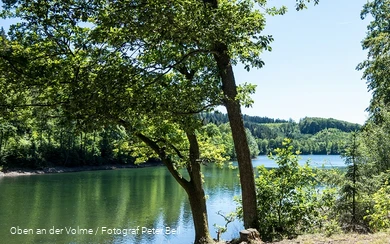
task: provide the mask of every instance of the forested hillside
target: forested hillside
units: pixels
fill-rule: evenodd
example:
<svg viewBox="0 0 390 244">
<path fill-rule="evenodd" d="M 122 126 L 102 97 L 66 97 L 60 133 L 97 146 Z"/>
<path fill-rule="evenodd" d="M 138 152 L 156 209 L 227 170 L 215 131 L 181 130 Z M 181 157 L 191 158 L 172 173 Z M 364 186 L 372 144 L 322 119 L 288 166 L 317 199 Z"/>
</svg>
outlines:
<svg viewBox="0 0 390 244">
<path fill-rule="evenodd" d="M 135 161 L 128 134 L 122 127 L 118 126 L 105 127 L 100 130 L 90 131 L 77 124 L 78 122 L 67 123 L 53 114 L 52 118 L 44 118 L 40 116 L 42 108 L 32 108 L 23 114 L 19 114 L 8 120 L 3 119 L 0 126 L 0 164 L 4 167 L 26 167 L 39 168 L 52 165 L 66 166 L 97 165 L 117 163 L 122 164 L 131 164 Z M 244 115 L 244 121 L 252 158 L 262 154 L 266 154 L 281 146 L 284 138 L 292 138 L 294 147 L 304 154 L 341 154 L 350 131 L 360 129 L 359 125 L 333 119 L 313 118 L 303 118 L 298 123 L 294 121 Z M 200 115 L 204 123 L 209 125 L 205 129 L 210 137 L 219 145 L 225 149 L 225 157 L 232 159 L 236 158 L 231 132 L 226 114 L 217 113 L 204 113 Z M 25 116 L 31 116 L 27 120 Z"/>
<path fill-rule="evenodd" d="M 306 117 L 300 120 L 298 123 L 292 120 L 273 119 L 273 118 L 253 116 L 243 115 L 245 127 L 250 131 L 250 136 L 254 138 L 258 146 L 259 154 L 267 154 L 271 152 L 275 149 L 282 146 L 282 142 L 284 138 L 288 138 L 292 139 L 294 148 L 299 149 L 302 154 L 338 154 L 342 153 L 350 132 L 360 130 L 361 125 L 330 118 L 326 119 L 324 118 Z M 212 123 L 221 127 L 222 124 L 227 123 L 228 119 L 226 114 L 217 113 L 205 113 L 201 115 L 204 123 Z"/>
<path fill-rule="evenodd" d="M 309 117 L 305 117 L 299 121 L 299 128 L 301 133 L 304 134 L 314 134 L 321 131 L 322 130 L 330 128 L 334 128 L 344 132 L 351 132 L 356 131 L 360 129 L 361 125 L 357 124 L 349 123 L 351 122 L 342 121 L 331 118 L 326 119 L 322 118 Z"/>
<path fill-rule="evenodd" d="M 0 164 L 5 168 L 21 167 L 26 168 L 40 168 L 50 166 L 68 166 L 66 167 L 89 165 L 117 164 L 128 163 L 133 164 L 134 160 L 128 147 L 127 136 L 126 131 L 122 128 L 117 126 L 107 127 L 95 131 L 81 130 L 76 120 L 72 123 L 64 123 L 64 121 L 55 118 L 38 120 L 37 118 L 33 118 L 26 120 L 16 116 L 14 120 L 3 120 L 0 124 Z M 34 108 L 30 111 L 37 114 L 39 110 Z"/>
</svg>

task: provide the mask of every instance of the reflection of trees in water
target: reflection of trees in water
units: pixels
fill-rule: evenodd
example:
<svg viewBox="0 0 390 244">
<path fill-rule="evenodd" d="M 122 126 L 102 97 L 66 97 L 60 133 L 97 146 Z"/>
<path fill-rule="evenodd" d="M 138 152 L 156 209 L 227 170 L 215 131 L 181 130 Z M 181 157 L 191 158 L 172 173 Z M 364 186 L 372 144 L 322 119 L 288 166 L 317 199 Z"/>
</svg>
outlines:
<svg viewBox="0 0 390 244">
<path fill-rule="evenodd" d="M 208 195 L 219 195 L 223 193 L 227 194 L 227 192 L 233 196 L 240 194 L 239 179 L 238 175 L 239 173 L 237 169 L 230 169 L 226 166 L 221 169 L 213 165 L 209 165 L 202 168 L 203 172 L 205 176 L 205 189 Z"/>
<path fill-rule="evenodd" d="M 0 193 L 3 196 L 0 201 L 0 216 L 8 222 L 0 224 L 0 235 L 16 243 L 25 242 L 31 243 L 52 241 L 63 242 L 84 242 L 88 241 L 97 242 L 152 242 L 159 238 L 166 238 L 161 236 L 137 234 L 138 236 L 129 235 L 125 237 L 105 234 L 91 235 L 33 235 L 11 236 L 8 228 L 18 225 L 22 228 L 45 228 L 48 232 L 51 227 L 60 228 L 70 227 L 91 228 L 96 229 L 104 226 L 108 228 L 133 228 L 145 226 L 151 228 L 163 228 L 167 226 L 174 228 L 178 226 L 184 229 L 193 228 L 192 217 L 189 204 L 184 190 L 180 188 L 164 167 L 155 167 L 153 168 L 131 169 L 108 171 L 100 171 L 19 177 L 2 179 Z M 209 200 L 228 197 L 231 202 L 233 197 L 240 194 L 238 171 L 226 168 L 220 169 L 212 165 L 203 168 L 205 179 L 205 189 L 210 198 Z M 208 215 L 215 215 L 214 210 L 208 209 Z M 210 221 L 215 222 L 213 216 Z"/>
<path fill-rule="evenodd" d="M 136 228 L 137 226 L 155 228 L 166 226 L 178 226 L 181 214 L 187 211 L 183 210 L 185 194 L 176 184 L 173 179 L 166 177 L 166 168 L 145 168 L 143 169 L 73 173 L 58 175 L 50 175 L 27 177 L 23 180 L 21 176 L 15 179 L 19 187 L 4 187 L 0 192 L 6 199 L 0 201 L 0 211 L 7 221 L 7 225 L 14 225 L 23 228 L 44 228 L 48 230 L 54 226 L 58 228 L 72 227 L 91 228 L 95 229 L 104 226 L 108 228 Z M 86 235 L 44 235 L 40 236 L 36 235 L 23 236 L 19 239 L 23 242 L 35 242 L 46 238 L 63 242 L 75 241 L 79 242 L 86 241 L 118 241 L 122 239 L 128 240 L 133 237 L 129 234 L 127 237 L 103 235 L 94 236 Z M 1 236 L 9 236 L 9 226 L 0 229 Z M 147 237 L 139 234 L 136 239 Z M 150 235 L 151 242 L 155 235 Z M 6 178 L 3 183 L 8 183 Z"/>
</svg>

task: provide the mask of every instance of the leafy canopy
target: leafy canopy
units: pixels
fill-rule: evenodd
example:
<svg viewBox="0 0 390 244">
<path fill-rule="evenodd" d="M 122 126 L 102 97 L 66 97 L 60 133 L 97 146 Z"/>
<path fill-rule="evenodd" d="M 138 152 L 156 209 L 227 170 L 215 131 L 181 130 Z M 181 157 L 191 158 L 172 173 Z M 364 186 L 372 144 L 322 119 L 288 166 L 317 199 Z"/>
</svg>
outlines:
<svg viewBox="0 0 390 244">
<path fill-rule="evenodd" d="M 390 87 L 390 27 L 388 19 L 390 18 L 390 0 L 376 0 L 374 1 L 370 1 L 365 4 L 361 13 L 361 18 L 363 19 L 370 15 L 371 15 L 373 19 L 367 27 L 367 35 L 362 42 L 363 49 L 368 50 L 367 60 L 364 61 L 357 66 L 357 70 L 363 70 L 363 78 L 367 80 L 368 89 L 372 91 L 373 97 L 368 109 L 372 116 L 376 116 L 377 113 L 382 105 L 389 105 L 390 101 L 389 91 Z"/>
</svg>

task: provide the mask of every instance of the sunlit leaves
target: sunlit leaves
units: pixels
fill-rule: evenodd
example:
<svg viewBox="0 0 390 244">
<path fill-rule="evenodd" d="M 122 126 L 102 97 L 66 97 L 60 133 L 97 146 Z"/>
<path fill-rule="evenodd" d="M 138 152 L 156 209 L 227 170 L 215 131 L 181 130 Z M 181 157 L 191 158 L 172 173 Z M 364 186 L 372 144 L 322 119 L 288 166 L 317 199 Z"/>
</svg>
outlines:
<svg viewBox="0 0 390 244">
<path fill-rule="evenodd" d="M 260 229 L 263 240 L 271 240 L 279 235 L 282 236 L 305 231 L 313 226 L 316 220 L 318 213 L 318 198 L 316 189 L 315 170 L 306 163 L 303 167 L 298 164 L 298 156 L 299 152 L 293 152 L 293 148 L 289 139 L 285 139 L 281 148 L 275 149 L 275 155 L 270 155 L 270 159 L 275 160 L 279 167 L 274 169 L 266 169 L 264 166 L 258 167 L 258 176 L 256 179 L 256 190 L 258 198 L 258 213 L 260 217 Z"/>
<path fill-rule="evenodd" d="M 376 192 L 372 195 L 372 199 L 374 203 L 373 211 L 368 213 L 368 215 L 364 218 L 369 220 L 370 227 L 374 230 L 376 231 L 385 230 L 389 228 L 390 228 L 390 215 L 389 217 L 390 209 L 390 186 L 388 181 L 386 181 L 377 192 Z"/>
<path fill-rule="evenodd" d="M 313 2 L 314 4 L 315 5 L 319 3 L 319 0 L 312 0 L 314 1 L 308 0 L 296 0 L 296 10 L 298 11 L 304 9 L 308 8 L 307 7 L 307 4 L 305 3 L 309 3 Z"/>
<path fill-rule="evenodd" d="M 251 107 L 254 102 L 250 95 L 255 93 L 256 85 L 252 84 L 245 83 L 240 85 L 237 88 L 238 96 L 237 94 L 236 99 L 240 101 L 241 105 L 242 105 L 248 108 L 249 107 Z"/>
<path fill-rule="evenodd" d="M 280 8 L 273 7 L 266 9 L 266 13 L 269 15 L 273 16 L 278 15 L 282 15 L 286 13 L 287 11 L 287 7 L 283 6 Z"/>
<path fill-rule="evenodd" d="M 217 9 L 208 8 L 200 1 L 180 1 L 168 2 L 160 0 L 148 1 L 122 1 L 118 2 L 73 0 L 68 2 L 54 1 L 18 1 L 9 5 L 6 9 L 14 12 L 23 22 L 10 27 L 10 37 L 30 51 L 27 70 L 37 70 L 33 77 L 39 77 L 38 81 L 42 94 L 53 94 L 44 90 L 45 85 L 53 82 L 60 85 L 61 95 L 59 99 L 52 95 L 46 97 L 68 102 L 67 108 L 77 113 L 77 117 L 90 113 L 89 118 L 101 115 L 113 117 L 139 109 L 152 113 L 163 110 L 176 114 L 195 113 L 222 104 L 221 84 L 213 57 L 216 53 L 213 49 L 216 42 L 226 43 L 233 63 L 243 62 L 246 69 L 263 67 L 264 63 L 260 58 L 261 52 L 270 49 L 271 36 L 265 36 L 260 33 L 265 28 L 265 15 L 254 6 L 258 3 L 266 7 L 266 1 L 220 1 Z M 238 97 L 247 106 L 251 101 L 243 91 Z M 82 103 L 86 100 L 90 101 L 90 105 L 87 109 Z M 284 9 L 269 9 L 275 13 Z M 80 108 L 85 108 L 84 112 L 78 112 Z M 185 98 L 192 96 L 191 102 Z M 106 79 L 112 84 L 107 85 Z"/>
<path fill-rule="evenodd" d="M 218 1 L 218 8 L 207 7 L 202 1 L 181 0 L 168 2 L 163 0 L 141 1 L 96 1 L 74 0 L 65 2 L 57 0 L 53 1 L 16 1 L 7 3 L 4 14 L 21 19 L 21 23 L 10 26 L 9 39 L 2 52 L 6 54 L 8 64 L 16 64 L 15 68 L 7 66 L 2 70 L 20 69 L 20 74 L 6 77 L 7 81 L 29 91 L 35 91 L 24 96 L 40 103 L 61 107 L 66 117 L 77 120 L 83 127 L 92 130 L 108 123 L 126 122 L 132 130 L 138 130 L 163 143 L 170 143 L 183 151 L 187 146 L 181 145 L 185 129 L 197 130 L 201 126 L 191 116 L 196 113 L 212 110 L 215 106 L 223 104 L 219 73 L 214 60 L 214 55 L 219 55 L 214 43 L 224 43 L 227 47 L 232 63 L 243 62 L 246 69 L 263 67 L 264 63 L 260 58 L 261 52 L 271 50 L 270 45 L 273 37 L 261 33 L 265 26 L 265 15 L 255 5 L 267 6 L 267 1 Z M 249 96 L 256 86 L 250 85 L 239 86 L 237 99 L 245 106 L 249 106 L 254 102 Z M 285 8 L 277 9 L 270 7 L 267 13 L 280 14 L 285 13 Z M 203 148 L 213 145 L 205 139 Z M 169 128 L 164 125 L 169 123 L 175 124 L 175 128 Z M 214 148 L 220 154 L 224 154 L 224 149 Z M 205 159 L 214 157 L 205 151 Z M 166 134 L 156 134 L 158 130 Z"/>
<path fill-rule="evenodd" d="M 199 145 L 201 152 L 201 160 L 204 162 L 215 163 L 216 165 L 221 166 L 230 159 L 226 155 L 227 149 L 221 133 L 218 128 L 215 124 L 207 124 L 199 130 L 198 136 L 199 140 Z"/>
<path fill-rule="evenodd" d="M 390 17 L 390 0 L 378 0 L 376 1 L 370 1 L 365 4 L 361 13 L 362 20 L 363 19 L 370 15 L 374 18 L 367 27 L 368 30 L 366 38 L 362 42 L 363 49 L 368 50 L 367 60 L 364 61 L 357 66 L 357 70 L 363 70 L 363 78 L 367 80 L 368 89 L 374 94 L 369 109 L 371 115 L 376 116 L 376 109 L 379 108 L 382 102 L 387 106 L 390 102 L 389 92 L 390 86 L 390 25 L 388 20 Z"/>
</svg>

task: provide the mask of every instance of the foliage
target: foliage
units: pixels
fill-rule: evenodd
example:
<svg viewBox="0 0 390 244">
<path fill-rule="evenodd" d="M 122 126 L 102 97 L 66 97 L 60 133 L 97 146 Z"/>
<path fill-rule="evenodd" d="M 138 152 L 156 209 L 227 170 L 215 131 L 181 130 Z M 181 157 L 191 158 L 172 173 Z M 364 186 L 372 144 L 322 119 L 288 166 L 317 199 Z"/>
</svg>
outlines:
<svg viewBox="0 0 390 244">
<path fill-rule="evenodd" d="M 310 232 L 321 232 L 329 236 L 344 231 L 351 230 L 361 232 L 367 232 L 368 220 L 371 220 L 371 229 L 373 224 L 386 226 L 388 197 L 383 191 L 376 188 L 376 180 L 367 177 L 366 158 L 362 157 L 363 148 L 361 139 L 357 133 L 352 133 L 350 142 L 344 154 L 348 165 L 345 170 L 329 169 L 316 169 L 309 167 L 308 163 L 302 167 L 298 165 L 298 152 L 293 153 L 293 142 L 288 139 L 284 140 L 281 148 L 275 150 L 275 155 L 269 155 L 278 163 L 279 167 L 274 169 L 267 169 L 263 166 L 258 168 L 259 172 L 256 181 L 256 190 L 258 197 L 258 210 L 262 240 L 270 240 L 294 236 L 298 234 Z M 374 202 L 370 198 L 370 193 L 376 192 Z M 240 217 L 240 208 L 237 213 Z M 367 215 L 367 211 L 372 214 Z"/>
<path fill-rule="evenodd" d="M 306 118 L 297 123 L 291 120 L 290 121 L 286 121 L 270 118 L 244 115 L 243 117 L 245 128 L 249 129 L 250 133 L 255 139 L 258 147 L 259 153 L 265 155 L 271 152 L 275 149 L 282 146 L 283 138 L 288 138 L 293 139 L 293 146 L 304 154 L 341 154 L 345 146 L 348 136 L 352 129 L 360 129 L 360 125 L 332 119 L 314 118 L 309 119 L 317 122 L 315 123 L 320 123 L 324 128 L 318 132 L 311 134 L 307 134 L 301 133 L 300 124 L 307 122 L 301 122 L 310 120 Z M 220 125 L 227 121 L 227 115 L 219 112 L 213 113 L 204 113 L 200 115 L 202 121 L 206 124 L 210 123 Z M 234 158 L 233 151 L 230 155 Z M 252 157 L 257 156 L 252 153 Z M 254 151 L 251 147 L 251 152 L 255 152 Z"/>
<path fill-rule="evenodd" d="M 224 218 L 225 221 L 225 225 L 223 226 L 216 224 L 212 225 L 215 227 L 217 231 L 217 242 L 221 241 L 220 240 L 220 236 L 227 231 L 227 228 L 228 224 L 234 221 L 236 217 L 236 214 L 234 212 L 227 214 L 229 215 L 225 215 L 219 211 L 218 210 L 217 214 Z"/>
<path fill-rule="evenodd" d="M 388 181 L 386 181 L 379 190 L 372 195 L 372 199 L 374 203 L 373 209 L 372 210 L 365 218 L 369 219 L 369 223 L 370 227 L 373 231 L 378 231 L 385 230 L 390 228 L 390 200 L 389 202 L 390 196 L 390 186 Z"/>
<path fill-rule="evenodd" d="M 324 233 L 326 237 L 329 237 L 335 234 L 338 234 L 342 232 L 342 230 L 340 226 L 339 225 L 338 221 L 335 219 L 330 219 L 329 221 L 325 223 L 324 228 Z"/>
<path fill-rule="evenodd" d="M 241 106 L 250 107 L 253 105 L 254 101 L 250 96 L 250 95 L 255 93 L 256 85 L 244 83 L 245 84 L 240 84 L 237 88 L 237 94 L 236 99 L 240 101 Z"/>
<path fill-rule="evenodd" d="M 212 113 L 201 113 L 200 116 L 204 123 L 213 123 L 218 125 L 224 123 L 228 122 L 228 118 L 227 114 L 222 113 L 218 111 L 216 111 Z M 246 122 L 258 124 L 263 124 L 268 123 L 266 124 L 273 123 L 283 123 L 288 122 L 288 121 L 280 119 L 274 119 L 272 118 L 255 116 L 243 115 L 243 120 Z"/>
<path fill-rule="evenodd" d="M 377 0 L 373 1 L 367 1 L 361 12 L 361 18 L 373 17 L 367 27 L 367 36 L 363 39 L 362 44 L 363 49 L 367 50 L 367 59 L 357 66 L 357 70 L 363 70 L 363 77 L 367 82 L 368 90 L 372 92 L 372 98 L 368 109 L 370 117 L 366 122 L 361 133 L 362 145 L 361 152 L 364 153 L 365 159 L 360 172 L 363 177 L 360 181 L 360 188 L 365 194 L 363 199 L 367 205 L 364 220 L 369 221 L 369 226 L 373 232 L 389 227 L 388 215 L 389 211 L 388 178 L 387 173 L 390 168 L 389 162 L 390 142 L 389 134 L 390 130 L 390 118 L 389 107 L 390 103 L 389 88 L 390 72 L 389 68 L 390 60 L 390 39 L 389 24 L 388 20 L 390 15 L 390 1 L 386 0 Z"/>
<path fill-rule="evenodd" d="M 328 222 L 325 227 L 333 229 L 336 222 L 338 227 L 344 231 L 352 231 L 361 233 L 365 233 L 379 230 L 380 218 L 386 219 L 384 212 L 379 213 L 379 209 L 385 206 L 378 202 L 379 196 L 386 197 L 380 189 L 379 189 L 384 176 L 381 169 L 379 171 L 380 165 L 375 160 L 377 152 L 370 149 L 376 145 L 367 144 L 367 133 L 366 128 L 361 132 L 355 132 L 351 134 L 348 144 L 343 155 L 346 161 L 347 167 L 343 170 L 332 170 L 320 171 L 320 181 L 325 185 L 336 188 L 338 192 L 336 200 L 330 207 L 330 214 L 335 223 Z M 373 221 L 374 218 L 378 222 Z M 383 201 L 388 203 L 388 200 Z"/>
<path fill-rule="evenodd" d="M 356 132 L 352 132 L 350 140 L 343 155 L 345 159 L 347 165 L 347 169 L 344 176 L 344 180 L 341 185 L 341 195 L 338 201 L 339 207 L 341 214 L 340 218 L 342 218 L 343 228 L 349 231 L 362 231 L 366 232 L 365 228 L 365 224 L 363 221 L 363 216 L 364 208 L 362 202 L 363 197 L 361 196 L 363 188 L 362 183 L 361 166 L 363 159 L 361 154 L 359 134 Z"/>
<path fill-rule="evenodd" d="M 52 166 L 80 166 L 87 165 L 118 164 L 134 164 L 134 158 L 130 156 L 131 149 L 128 144 L 129 139 L 125 131 L 120 127 L 108 127 L 90 132 L 77 131 L 75 127 L 62 125 L 55 119 L 51 119 L 44 123 L 38 123 L 38 120 L 31 120 L 35 123 L 29 124 L 25 124 L 21 121 L 15 122 L 11 122 L 19 127 L 10 126 L 0 133 L 0 142 L 1 148 L 0 155 L 4 169 L 23 167 L 24 168 L 42 168 Z"/>
<path fill-rule="evenodd" d="M 359 124 L 355 124 L 344 121 L 342 121 L 331 118 L 326 119 L 322 118 L 309 117 L 305 117 L 299 121 L 299 126 L 301 133 L 306 134 L 314 134 L 321 131 L 322 130 L 332 128 L 339 129 L 340 131 L 347 132 L 351 132 L 357 130 L 359 130 L 361 126 Z"/>
<path fill-rule="evenodd" d="M 372 92 L 373 97 L 370 103 L 369 110 L 372 116 L 376 117 L 381 108 L 390 104 L 390 97 L 388 92 L 390 85 L 390 39 L 389 25 L 388 21 L 390 13 L 390 0 L 376 0 L 374 1 L 369 1 L 365 4 L 361 13 L 361 18 L 363 19 L 370 15 L 372 19 L 370 23 L 367 27 L 367 35 L 362 42 L 363 49 L 368 50 L 367 59 L 359 64 L 357 67 L 358 70 L 363 70 L 363 78 L 367 80 L 368 88 Z M 380 119 L 379 117 L 375 119 Z"/>
<path fill-rule="evenodd" d="M 278 168 L 268 170 L 264 166 L 258 167 L 258 176 L 256 179 L 256 190 L 258 198 L 258 212 L 260 224 L 260 232 L 263 240 L 271 240 L 276 237 L 289 236 L 293 236 L 308 230 L 314 225 L 318 214 L 318 193 L 316 189 L 317 183 L 315 179 L 316 174 L 314 169 L 310 167 L 308 163 L 303 166 L 298 166 L 298 156 L 299 152 L 293 152 L 292 141 L 286 138 L 283 142 L 282 147 L 275 150 L 275 155 L 270 155 L 270 158 L 276 161 L 279 166 Z"/>
<path fill-rule="evenodd" d="M 312 228 L 314 229 L 309 231 L 314 232 L 324 232 L 326 236 L 331 236 L 340 233 L 342 230 L 339 224 L 338 212 L 334 208 L 336 202 L 338 197 L 338 193 L 337 188 L 326 186 L 321 192 L 318 204 L 318 220 L 316 228 Z M 321 173 L 327 173 L 326 171 Z"/>
<path fill-rule="evenodd" d="M 231 129 L 228 122 L 227 124 L 222 124 L 217 127 L 216 127 L 219 131 L 220 137 L 217 137 L 213 139 L 217 144 L 222 145 L 225 149 L 224 154 L 228 159 L 233 160 L 237 158 L 237 155 L 234 146 Z M 248 142 L 250 153 L 251 158 L 255 158 L 259 155 L 259 151 L 258 146 L 256 140 L 251 133 L 249 129 L 245 130 Z M 207 126 L 211 125 L 215 126 L 217 125 L 211 124 L 209 124 L 205 126 Z"/>
<path fill-rule="evenodd" d="M 375 165 L 376 166 L 371 168 L 371 173 L 375 175 L 390 169 L 390 137 L 389 139 L 390 131 L 390 113 L 388 107 L 382 107 L 381 110 L 376 113 L 375 117 L 373 117 L 367 121 L 363 129 L 362 139 L 366 150 L 364 151 L 371 165 Z M 381 122 L 375 120 L 375 118 L 380 118 Z"/>
</svg>

